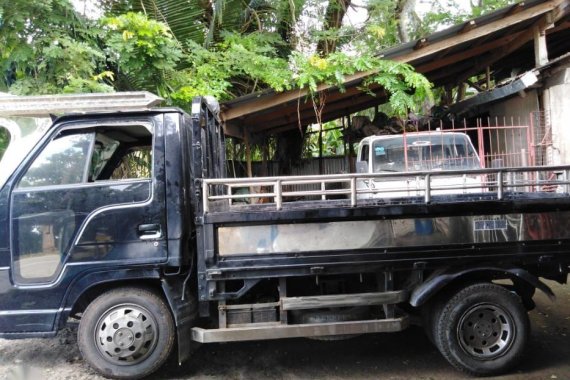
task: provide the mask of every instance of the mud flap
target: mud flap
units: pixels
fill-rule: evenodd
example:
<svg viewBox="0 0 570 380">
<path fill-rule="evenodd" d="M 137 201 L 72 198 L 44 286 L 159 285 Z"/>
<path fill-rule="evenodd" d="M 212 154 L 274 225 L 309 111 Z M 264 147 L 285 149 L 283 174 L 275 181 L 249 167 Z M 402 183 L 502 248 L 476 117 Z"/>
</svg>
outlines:
<svg viewBox="0 0 570 380">
<path fill-rule="evenodd" d="M 183 281 L 179 279 L 162 278 L 162 287 L 167 299 L 174 318 L 177 332 L 178 363 L 180 365 L 189 358 L 193 351 L 197 348 L 198 344 L 192 340 L 192 334 L 191 329 L 197 316 L 197 304 L 195 294 L 187 294 L 191 291 L 187 291 L 183 298 Z"/>
</svg>

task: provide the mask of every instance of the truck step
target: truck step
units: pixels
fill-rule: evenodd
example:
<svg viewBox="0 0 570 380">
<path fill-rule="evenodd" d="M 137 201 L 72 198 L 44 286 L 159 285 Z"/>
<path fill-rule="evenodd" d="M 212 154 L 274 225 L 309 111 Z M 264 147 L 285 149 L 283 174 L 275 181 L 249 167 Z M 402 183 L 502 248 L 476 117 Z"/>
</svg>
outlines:
<svg viewBox="0 0 570 380">
<path fill-rule="evenodd" d="M 409 319 L 406 315 L 398 318 L 377 320 L 368 320 L 313 324 L 284 325 L 277 323 L 258 326 L 237 327 L 217 329 L 206 329 L 195 327 L 192 330 L 192 340 L 203 343 L 225 342 L 232 341 L 246 341 L 291 338 L 339 335 L 348 335 L 369 333 L 390 332 L 396 332 L 401 331 L 409 326 Z"/>
<path fill-rule="evenodd" d="M 321 308 L 343 307 L 364 306 L 388 304 L 397 304 L 408 300 L 408 293 L 405 289 L 400 291 L 394 291 L 367 293 L 332 295 L 316 296 L 294 297 L 285 297 L 281 299 L 283 310 L 301 310 Z"/>
</svg>

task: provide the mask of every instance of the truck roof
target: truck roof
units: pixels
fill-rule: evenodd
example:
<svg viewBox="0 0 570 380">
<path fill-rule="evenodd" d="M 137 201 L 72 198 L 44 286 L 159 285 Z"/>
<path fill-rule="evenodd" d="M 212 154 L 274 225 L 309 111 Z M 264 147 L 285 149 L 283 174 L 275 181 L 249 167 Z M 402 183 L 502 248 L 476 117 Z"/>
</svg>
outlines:
<svg viewBox="0 0 570 380">
<path fill-rule="evenodd" d="M 128 110 L 124 111 L 120 110 L 97 111 L 83 112 L 71 112 L 63 114 L 55 119 L 54 124 L 56 120 L 57 121 L 78 119 L 89 118 L 105 118 L 105 117 L 119 114 L 123 115 L 152 114 L 175 112 L 178 113 L 187 113 L 187 112 L 177 107 L 160 107 L 158 108 L 135 110 Z"/>
<path fill-rule="evenodd" d="M 445 136 L 468 136 L 464 133 L 460 132 L 441 130 L 435 131 L 411 132 L 407 132 L 404 134 L 374 135 L 363 138 L 361 142 L 371 142 L 379 140 L 384 140 L 391 139 L 399 137 L 421 137 L 426 136 L 424 137 Z"/>
<path fill-rule="evenodd" d="M 163 99 L 149 92 L 143 91 L 138 92 L 97 93 L 83 94 L 66 94 L 31 96 L 19 96 L 9 95 L 0 97 L 0 117 L 16 117 L 20 116 L 37 117 L 48 117 L 52 115 L 58 115 L 72 113 L 86 113 L 140 111 L 152 109 L 152 107 L 159 105 Z"/>
</svg>

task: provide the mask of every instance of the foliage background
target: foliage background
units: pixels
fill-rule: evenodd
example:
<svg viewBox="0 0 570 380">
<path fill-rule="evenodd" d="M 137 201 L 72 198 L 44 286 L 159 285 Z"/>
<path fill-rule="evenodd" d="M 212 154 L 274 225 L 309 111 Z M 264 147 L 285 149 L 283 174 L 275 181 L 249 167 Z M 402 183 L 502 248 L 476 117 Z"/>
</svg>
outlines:
<svg viewBox="0 0 570 380">
<path fill-rule="evenodd" d="M 149 90 L 165 98 L 167 103 L 186 108 L 196 95 L 212 95 L 222 101 L 263 90 L 281 91 L 306 87 L 317 102 L 316 86 L 321 83 L 341 85 L 344 77 L 357 71 L 376 70 L 377 74 L 370 77 L 367 83 L 379 83 L 389 91 L 391 112 L 404 115 L 432 96 L 430 83 L 409 66 L 380 59 L 375 55 L 379 50 L 432 32 L 437 29 L 503 6 L 512 0 L 478 0 L 465 9 L 452 0 L 433 1 L 429 12 L 419 15 L 417 0 L 326 0 L 76 0 L 80 4 L 90 4 L 95 13 L 81 14 L 69 0 L 0 0 L 0 91 L 20 95 L 39 94 Z M 355 25 L 343 21 L 351 8 L 367 15 L 365 22 Z M 0 135 L 0 152 L 6 144 L 6 138 Z"/>
</svg>

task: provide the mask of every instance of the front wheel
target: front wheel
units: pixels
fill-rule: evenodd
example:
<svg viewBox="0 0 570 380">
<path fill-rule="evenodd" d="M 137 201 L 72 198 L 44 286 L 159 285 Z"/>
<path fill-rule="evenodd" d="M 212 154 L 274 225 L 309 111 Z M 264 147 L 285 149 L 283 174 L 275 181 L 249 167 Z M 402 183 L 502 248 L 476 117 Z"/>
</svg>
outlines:
<svg viewBox="0 0 570 380">
<path fill-rule="evenodd" d="M 105 376 L 118 379 L 137 379 L 148 375 L 157 370 L 167 359 L 172 349 L 174 341 L 174 323 L 170 312 L 163 299 L 150 290 L 132 287 L 115 289 L 105 293 L 94 300 L 86 309 L 80 323 L 78 333 L 78 342 L 79 348 L 84 358 L 93 369 Z"/>
<path fill-rule="evenodd" d="M 529 321 L 528 316 L 519 296 L 498 285 L 490 283 L 480 283 L 466 287 L 454 295 L 445 305 L 438 318 L 435 328 L 435 336 L 436 344 L 444 356 L 454 367 L 473 375 L 493 375 L 505 372 L 514 366 L 522 357 L 529 334 Z"/>
</svg>

